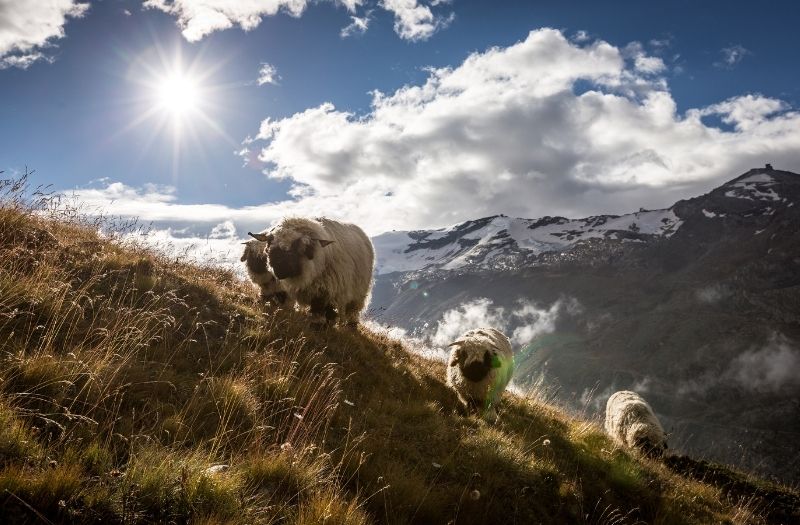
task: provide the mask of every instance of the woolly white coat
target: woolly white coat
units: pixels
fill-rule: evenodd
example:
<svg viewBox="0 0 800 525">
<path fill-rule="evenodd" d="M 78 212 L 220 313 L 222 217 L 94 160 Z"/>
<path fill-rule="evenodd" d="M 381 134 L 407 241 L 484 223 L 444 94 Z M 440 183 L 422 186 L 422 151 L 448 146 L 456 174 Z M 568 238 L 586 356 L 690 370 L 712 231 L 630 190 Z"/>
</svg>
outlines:
<svg viewBox="0 0 800 525">
<path fill-rule="evenodd" d="M 298 239 L 302 245 L 311 250 L 312 258 L 300 256 L 301 274 L 283 279 L 280 282 L 298 303 L 309 306 L 316 301 L 323 300 L 336 310 L 339 320 L 350 324 L 356 324 L 361 313 L 368 303 L 371 291 L 374 262 L 374 249 L 369 238 L 361 228 L 356 225 L 323 218 L 288 217 L 270 230 L 271 242 L 288 251 L 292 249 Z"/>
<path fill-rule="evenodd" d="M 605 427 L 606 431 L 618 445 L 632 449 L 638 453 L 660 457 L 667 447 L 666 435 L 658 419 L 649 404 L 637 393 L 630 391 L 620 391 L 615 393 L 608 399 L 606 407 Z"/>
<path fill-rule="evenodd" d="M 493 328 L 479 328 L 467 332 L 450 344 L 451 350 L 447 368 L 447 383 L 455 392 L 468 411 L 479 411 L 486 419 L 493 420 L 497 417 L 496 406 L 513 375 L 514 365 L 513 353 L 509 339 L 501 332 Z"/>
</svg>

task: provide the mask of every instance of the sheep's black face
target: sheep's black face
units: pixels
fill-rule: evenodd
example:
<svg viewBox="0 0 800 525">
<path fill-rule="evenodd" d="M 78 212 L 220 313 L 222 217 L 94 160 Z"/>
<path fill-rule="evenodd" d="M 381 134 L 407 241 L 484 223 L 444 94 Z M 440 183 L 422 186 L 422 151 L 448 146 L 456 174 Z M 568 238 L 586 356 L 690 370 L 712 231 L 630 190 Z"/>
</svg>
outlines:
<svg viewBox="0 0 800 525">
<path fill-rule="evenodd" d="M 301 263 L 304 256 L 299 249 L 302 244 L 295 242 L 290 250 L 286 250 L 276 245 L 269 247 L 269 262 L 277 279 L 283 279 L 296 277 L 302 274 L 302 267 Z"/>
<path fill-rule="evenodd" d="M 650 439 L 644 438 L 640 438 L 635 441 L 635 447 L 645 456 L 652 459 L 656 459 L 661 458 L 664 454 L 664 448 L 660 445 L 652 443 Z"/>
<path fill-rule="evenodd" d="M 273 303 L 279 305 L 283 305 L 287 302 L 288 296 L 287 292 L 283 291 L 279 291 L 272 294 L 266 295 L 262 294 L 262 300 Z"/>
<path fill-rule="evenodd" d="M 267 264 L 267 259 L 265 253 L 255 253 L 251 249 L 248 254 L 247 252 L 244 258 L 245 259 L 248 270 L 254 274 L 263 274 L 268 272 Z"/>
<path fill-rule="evenodd" d="M 490 352 L 486 351 L 483 356 L 483 360 L 475 360 L 465 365 L 461 363 L 460 368 L 463 375 L 470 381 L 477 382 L 485 378 L 492 367 L 492 360 Z"/>
</svg>

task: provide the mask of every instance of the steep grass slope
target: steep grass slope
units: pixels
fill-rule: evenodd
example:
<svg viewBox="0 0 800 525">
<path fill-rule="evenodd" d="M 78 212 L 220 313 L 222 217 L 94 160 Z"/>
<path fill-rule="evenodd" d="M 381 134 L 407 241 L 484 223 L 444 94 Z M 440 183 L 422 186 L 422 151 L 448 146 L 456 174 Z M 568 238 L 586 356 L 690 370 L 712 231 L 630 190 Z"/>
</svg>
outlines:
<svg viewBox="0 0 800 525">
<path fill-rule="evenodd" d="M 259 304 L 254 290 L 225 271 L 188 264 L 97 234 L 99 224 L 75 215 L 42 212 L 47 199 L 31 204 L 23 200 L 20 180 L 0 183 L 0 514 L 4 523 L 294 523 L 299 524 L 434 523 L 755 523 L 797 517 L 797 493 L 738 476 L 737 492 L 678 474 L 661 464 L 640 461 L 615 448 L 595 425 L 571 417 L 533 397 L 506 396 L 500 422 L 493 426 L 457 414 L 455 398 L 443 385 L 444 364 L 418 357 L 398 342 L 364 328 L 311 330 L 304 315 Z M 771 498 L 776 493 L 785 498 L 776 512 Z M 696 472 L 682 462 L 680 471 Z"/>
</svg>

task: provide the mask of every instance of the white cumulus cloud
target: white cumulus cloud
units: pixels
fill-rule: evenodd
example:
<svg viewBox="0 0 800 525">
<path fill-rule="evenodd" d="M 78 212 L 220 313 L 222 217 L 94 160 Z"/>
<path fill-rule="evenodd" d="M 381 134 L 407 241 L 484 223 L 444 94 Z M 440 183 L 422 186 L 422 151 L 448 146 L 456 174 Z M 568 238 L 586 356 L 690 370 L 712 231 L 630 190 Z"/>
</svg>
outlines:
<svg viewBox="0 0 800 525">
<path fill-rule="evenodd" d="M 0 69 L 12 67 L 26 68 L 38 60 L 53 60 L 47 53 L 47 49 L 54 47 L 55 41 L 65 36 L 65 26 L 69 18 L 82 18 L 89 9 L 89 3 L 79 3 L 72 0 L 38 0 L 32 1 L 0 0 Z"/>
<path fill-rule="evenodd" d="M 383 0 L 380 6 L 394 14 L 394 31 L 403 39 L 413 41 L 419 41 L 428 39 L 437 31 L 447 26 L 453 20 L 453 15 L 445 16 L 434 15 L 429 6 L 417 0 Z M 430 4 L 435 6 L 442 2 L 432 3 Z"/>
<path fill-rule="evenodd" d="M 263 17 L 276 15 L 280 11 L 296 17 L 301 15 L 308 4 L 308 0 L 270 0 L 237 2 L 226 0 L 146 0 L 143 5 L 147 8 L 157 9 L 176 17 L 185 39 L 191 42 L 198 41 L 213 32 L 230 28 L 236 25 L 246 31 L 254 29 L 259 25 Z"/>
<path fill-rule="evenodd" d="M 585 46 L 570 41 L 558 30 L 540 29 L 514 45 L 473 54 L 457 67 L 431 69 L 426 83 L 404 86 L 392 93 L 375 92 L 370 112 L 361 115 L 339 110 L 331 101 L 282 119 L 263 121 L 253 147 L 262 144 L 260 155 L 270 177 L 294 182 L 293 197 L 320 210 L 384 230 L 439 226 L 497 213 L 528 217 L 548 215 L 581 216 L 602 213 L 621 213 L 637 207 L 657 208 L 700 193 L 768 160 L 790 170 L 800 165 L 800 116 L 778 100 L 755 95 L 738 96 L 720 103 L 679 114 L 664 79 L 655 74 L 662 66 L 642 66 L 645 55 L 636 49 L 621 49 L 599 40 Z M 708 125 L 702 119 L 713 113 L 736 129 L 732 132 Z"/>
<path fill-rule="evenodd" d="M 512 310 L 494 305 L 493 301 L 487 298 L 479 298 L 462 303 L 457 307 L 446 311 L 433 329 L 424 338 L 434 346 L 442 348 L 468 330 L 484 327 L 493 327 L 507 334 L 515 348 L 525 346 L 541 335 L 554 332 L 559 318 L 565 313 L 574 317 L 583 311 L 580 303 L 574 298 L 559 299 L 549 306 L 544 306 L 531 301 L 520 300 Z"/>
</svg>

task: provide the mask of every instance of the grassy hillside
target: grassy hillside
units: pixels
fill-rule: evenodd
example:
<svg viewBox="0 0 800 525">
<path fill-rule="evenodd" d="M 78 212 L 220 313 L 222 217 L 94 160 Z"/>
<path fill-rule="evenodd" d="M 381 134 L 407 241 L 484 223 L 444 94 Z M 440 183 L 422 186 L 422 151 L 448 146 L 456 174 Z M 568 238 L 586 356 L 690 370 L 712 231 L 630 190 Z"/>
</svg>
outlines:
<svg viewBox="0 0 800 525">
<path fill-rule="evenodd" d="M 797 512 L 797 494 L 718 468 L 709 485 L 688 459 L 670 466 L 636 459 L 615 448 L 594 424 L 576 419 L 530 395 L 526 397 L 506 395 L 500 422 L 494 426 L 457 414 L 455 396 L 443 386 L 444 364 L 413 355 L 401 343 L 364 328 L 311 330 L 304 315 L 259 304 L 255 290 L 226 271 L 184 263 L 97 233 L 100 223 L 83 219 L 76 213 L 44 213 L 48 199 L 32 204 L 22 198 L 20 181 L 0 182 L 0 514 L 6 523 L 291 523 L 295 524 L 438 523 L 761 523 Z"/>
</svg>

